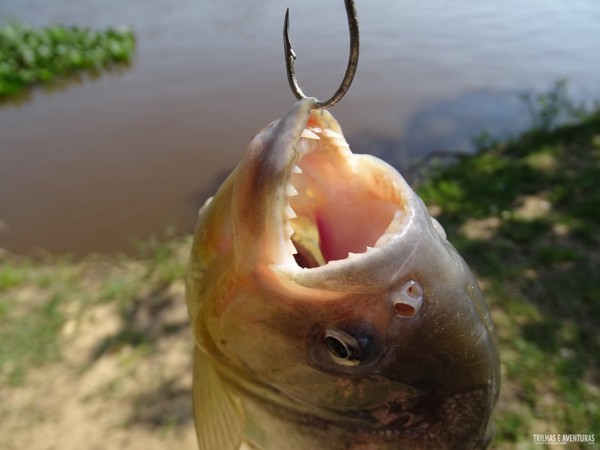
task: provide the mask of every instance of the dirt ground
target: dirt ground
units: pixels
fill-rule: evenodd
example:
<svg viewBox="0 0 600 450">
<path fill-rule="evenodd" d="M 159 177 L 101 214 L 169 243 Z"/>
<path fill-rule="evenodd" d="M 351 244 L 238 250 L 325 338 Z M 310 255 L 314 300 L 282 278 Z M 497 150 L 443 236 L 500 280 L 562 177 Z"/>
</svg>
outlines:
<svg viewBox="0 0 600 450">
<path fill-rule="evenodd" d="M 191 403 L 192 361 L 192 341 L 185 304 L 183 282 L 174 282 L 164 289 L 140 299 L 124 315 L 115 302 L 92 305 L 76 317 L 65 322 L 61 331 L 62 356 L 60 361 L 29 370 L 23 383 L 16 387 L 0 387 L 0 450 L 64 450 L 127 449 L 131 450 L 196 449 Z"/>
</svg>

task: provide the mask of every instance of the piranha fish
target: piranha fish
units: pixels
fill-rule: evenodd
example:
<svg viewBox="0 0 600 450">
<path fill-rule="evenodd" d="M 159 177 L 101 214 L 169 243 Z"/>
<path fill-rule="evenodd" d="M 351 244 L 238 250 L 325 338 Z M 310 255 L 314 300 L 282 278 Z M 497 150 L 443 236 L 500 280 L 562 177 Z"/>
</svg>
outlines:
<svg viewBox="0 0 600 450">
<path fill-rule="evenodd" d="M 283 118 L 267 126 L 254 137 L 242 160 L 214 196 L 201 209 L 193 243 L 187 285 L 187 301 L 196 344 L 193 387 L 196 430 L 200 450 L 258 449 L 263 450 L 413 450 L 484 449 L 493 433 L 490 419 L 499 391 L 499 360 L 494 331 L 485 302 L 470 269 L 447 240 L 442 226 L 428 214 L 425 205 L 395 169 L 373 156 L 352 154 L 337 122 L 328 111 L 315 109 L 315 99 L 309 98 L 296 102 Z"/>
</svg>

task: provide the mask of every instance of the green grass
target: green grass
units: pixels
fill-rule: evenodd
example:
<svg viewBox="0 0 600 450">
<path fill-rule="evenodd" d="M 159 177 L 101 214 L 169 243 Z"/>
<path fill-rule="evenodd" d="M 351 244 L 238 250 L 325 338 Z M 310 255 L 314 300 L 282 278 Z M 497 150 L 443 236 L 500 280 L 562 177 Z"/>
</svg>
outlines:
<svg viewBox="0 0 600 450">
<path fill-rule="evenodd" d="M 0 271 L 0 292 L 24 284 L 28 279 L 28 273 L 31 265 L 27 262 L 7 261 Z M 0 318 L 3 318 L 3 305 L 0 304 Z"/>
<path fill-rule="evenodd" d="M 12 385 L 17 385 L 22 383 L 27 372 L 31 367 L 41 365 L 56 359 L 60 354 L 59 333 L 65 321 L 65 306 L 69 300 L 79 270 L 71 259 L 64 257 L 54 257 L 51 265 L 27 258 L 0 256 L 0 384 L 5 381 Z"/>
<path fill-rule="evenodd" d="M 487 145 L 477 153 L 448 166 L 433 168 L 418 190 L 425 202 L 441 212 L 437 218 L 445 227 L 450 238 L 482 282 L 500 338 L 503 380 L 502 392 L 496 415 L 495 448 L 533 448 L 532 433 L 600 433 L 600 194 L 600 112 L 580 113 L 561 127 L 555 116 L 543 109 L 536 128 L 508 142 L 500 143 L 486 138 Z M 552 111 L 565 111 L 553 95 Z M 488 224 L 485 234 L 475 232 L 482 224 Z M 570 448 L 587 448 L 585 444 L 573 444 Z"/>
<path fill-rule="evenodd" d="M 58 76 L 83 70 L 96 69 L 112 64 L 130 60 L 135 50 L 135 39 L 132 31 L 128 29 L 116 29 L 110 28 L 100 31 L 95 31 L 85 28 L 61 26 L 57 25 L 44 28 L 34 28 L 28 25 L 15 23 L 0 27 L 0 99 L 20 93 L 27 87 L 37 83 L 48 82 Z"/>
<path fill-rule="evenodd" d="M 59 354 L 60 348 L 57 337 L 64 320 L 64 316 L 61 310 L 61 305 L 64 299 L 57 295 L 44 300 L 28 309 L 27 313 L 16 315 L 11 314 L 11 305 L 5 302 L 2 303 L 2 321 L 0 327 L 0 372 L 11 385 L 20 384 L 23 380 L 26 371 L 33 366 L 41 365 L 53 359 Z"/>
<path fill-rule="evenodd" d="M 182 281 L 191 237 L 179 238 L 170 233 L 167 240 L 163 237 L 150 240 L 141 248 L 136 256 L 122 256 L 114 257 L 94 255 L 81 259 L 54 256 L 39 260 L 25 257 L 9 256 L 0 256 L 0 384 L 21 385 L 26 381 L 28 371 L 50 362 L 60 361 L 64 344 L 68 341 L 67 324 L 77 327 L 78 322 L 85 310 L 103 304 L 115 304 L 117 313 L 122 317 L 123 327 L 99 343 L 94 357 L 125 347 L 130 347 L 143 353 L 148 349 L 150 337 L 146 333 L 145 325 L 139 325 L 135 320 L 149 311 L 159 311 L 174 300 L 168 290 L 173 283 Z"/>
</svg>

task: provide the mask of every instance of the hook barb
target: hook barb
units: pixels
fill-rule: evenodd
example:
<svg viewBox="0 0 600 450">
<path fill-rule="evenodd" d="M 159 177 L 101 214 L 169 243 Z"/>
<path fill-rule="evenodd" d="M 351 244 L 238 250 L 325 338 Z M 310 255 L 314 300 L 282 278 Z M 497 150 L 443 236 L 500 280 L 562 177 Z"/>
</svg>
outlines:
<svg viewBox="0 0 600 450">
<path fill-rule="evenodd" d="M 332 97 L 325 101 L 316 100 L 315 109 L 326 109 L 337 103 L 345 94 L 348 90 L 352 82 L 357 69 L 359 53 L 359 33 L 357 12 L 353 0 L 345 0 L 345 5 L 349 28 L 350 36 L 350 50 L 347 68 L 343 79 L 337 90 Z M 307 97 L 301 89 L 298 83 L 295 72 L 295 61 L 297 57 L 293 49 L 289 34 L 289 7 L 285 15 L 283 35 L 284 39 L 284 49 L 286 65 L 286 69 L 289 85 L 294 95 L 299 100 Z"/>
</svg>

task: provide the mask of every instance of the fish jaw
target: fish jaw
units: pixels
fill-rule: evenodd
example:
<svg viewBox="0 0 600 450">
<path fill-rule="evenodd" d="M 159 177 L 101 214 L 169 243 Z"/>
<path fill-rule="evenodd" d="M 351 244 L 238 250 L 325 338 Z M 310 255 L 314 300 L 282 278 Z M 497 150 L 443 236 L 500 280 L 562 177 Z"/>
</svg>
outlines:
<svg viewBox="0 0 600 450">
<path fill-rule="evenodd" d="M 290 235 L 286 228 L 288 212 L 287 198 L 291 193 L 290 181 L 293 170 L 298 170 L 295 162 L 298 157 L 298 143 L 316 101 L 313 97 L 296 102 L 283 118 L 267 126 L 254 137 L 249 146 L 242 161 L 236 169 L 236 174 L 231 201 L 233 233 L 237 258 L 237 267 L 245 267 L 250 270 L 258 264 L 262 265 L 277 262 L 293 262 L 289 240 Z"/>
<path fill-rule="evenodd" d="M 349 429 L 359 430 L 368 442 L 388 442 L 379 448 L 397 448 L 398 442 L 413 448 L 454 448 L 452 442 L 463 442 L 456 448 L 477 448 L 486 438 L 487 423 L 499 391 L 499 365 L 494 333 L 487 308 L 471 271 L 447 240 L 441 226 L 430 217 L 422 201 L 391 166 L 371 156 L 352 154 L 336 121 L 328 112 L 313 110 L 314 98 L 297 102 L 283 118 L 262 130 L 253 140 L 242 162 L 201 215 L 192 254 L 188 299 L 198 346 L 213 359 L 231 385 L 259 400 L 275 415 L 308 416 Z M 357 362 L 333 359 L 327 343 L 349 333 L 365 347 Z"/>
<path fill-rule="evenodd" d="M 351 152 L 338 123 L 327 111 L 314 109 L 315 99 L 309 98 L 297 102 L 281 120 L 272 123 L 256 135 L 236 171 L 236 178 L 232 201 L 234 236 L 237 254 L 244 254 L 244 261 L 250 267 L 260 264 L 273 264 L 287 267 L 291 271 L 322 265 L 367 252 L 374 247 L 380 247 L 393 236 L 395 230 L 410 218 L 416 198 L 402 177 L 389 164 L 369 155 L 356 155 Z M 298 262 L 299 249 L 308 251 L 301 258 L 316 259 L 320 261 Z M 318 237 L 317 245 L 312 241 L 306 249 L 303 241 L 310 240 L 312 234 Z"/>
</svg>

